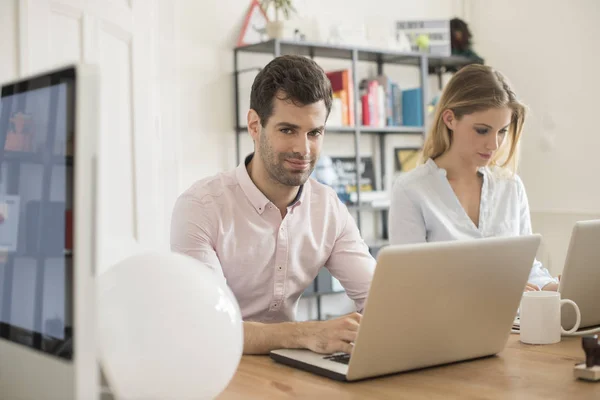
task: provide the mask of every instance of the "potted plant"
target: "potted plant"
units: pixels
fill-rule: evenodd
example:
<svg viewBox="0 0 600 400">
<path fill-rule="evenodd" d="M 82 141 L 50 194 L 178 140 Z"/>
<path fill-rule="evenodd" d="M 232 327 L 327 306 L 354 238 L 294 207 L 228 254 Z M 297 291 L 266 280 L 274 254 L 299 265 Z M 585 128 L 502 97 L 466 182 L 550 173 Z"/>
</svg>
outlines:
<svg viewBox="0 0 600 400">
<path fill-rule="evenodd" d="M 270 20 L 267 24 L 267 34 L 272 39 L 279 39 L 284 37 L 284 20 L 289 19 L 290 15 L 296 11 L 292 4 L 292 0 L 261 0 L 261 6 L 265 12 L 269 13 L 269 9 L 273 8 L 274 10 L 275 20 Z"/>
</svg>

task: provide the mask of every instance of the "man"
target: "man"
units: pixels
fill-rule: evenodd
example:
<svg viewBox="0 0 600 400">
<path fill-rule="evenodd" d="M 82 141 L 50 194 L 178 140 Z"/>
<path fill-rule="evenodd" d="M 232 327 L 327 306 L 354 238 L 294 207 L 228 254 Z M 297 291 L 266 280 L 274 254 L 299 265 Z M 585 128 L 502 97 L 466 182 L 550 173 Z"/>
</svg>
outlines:
<svg viewBox="0 0 600 400">
<path fill-rule="evenodd" d="M 329 321 L 293 322 L 299 298 L 324 265 L 340 282 L 361 313 L 366 297 L 376 262 L 361 238 L 354 220 L 332 189 L 309 178 L 319 157 L 325 131 L 324 127 L 332 104 L 332 90 L 326 74 L 313 60 L 299 56 L 282 56 L 271 61 L 256 77 L 251 90 L 250 109 L 247 116 L 248 130 L 254 142 L 254 152 L 234 170 L 201 180 L 180 196 L 174 208 L 171 231 L 171 250 L 189 255 L 205 263 L 226 279 L 240 306 L 244 323 L 244 354 L 263 354 L 278 348 L 307 348 L 320 353 L 351 352 L 360 321 L 360 313 L 355 313 Z"/>
</svg>

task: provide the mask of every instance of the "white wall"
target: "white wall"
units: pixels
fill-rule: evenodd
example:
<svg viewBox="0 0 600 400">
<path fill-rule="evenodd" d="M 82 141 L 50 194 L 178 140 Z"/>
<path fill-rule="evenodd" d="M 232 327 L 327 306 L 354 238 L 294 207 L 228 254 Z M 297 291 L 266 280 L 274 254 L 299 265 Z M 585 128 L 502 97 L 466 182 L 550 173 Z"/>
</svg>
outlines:
<svg viewBox="0 0 600 400">
<path fill-rule="evenodd" d="M 18 38 L 17 25 L 17 0 L 2 0 L 0 3 L 0 37 L 2 38 L 0 41 L 0 82 L 6 82 L 15 79 L 18 73 L 17 38 Z"/>
<path fill-rule="evenodd" d="M 600 59 L 600 23 L 600 3 L 596 0 L 576 0 L 569 2 L 553 2 L 551 6 L 544 0 L 518 0 L 486 1 L 470 0 L 466 9 L 469 22 L 474 35 L 475 48 L 487 63 L 502 71 L 512 82 L 517 93 L 530 108 L 522 143 L 520 174 L 526 186 L 532 211 L 533 228 L 547 237 L 546 247 L 550 254 L 552 272 L 557 273 L 561 271 L 570 232 L 575 220 L 600 216 L 600 185 L 598 159 L 600 144 L 600 129 L 597 122 L 598 95 L 600 91 L 600 76 L 597 70 Z"/>
<path fill-rule="evenodd" d="M 158 64 L 156 69 L 158 74 L 157 81 L 159 96 L 159 129 L 164 137 L 162 155 L 163 167 L 166 171 L 165 175 L 173 178 L 164 181 L 165 190 L 163 214 L 167 229 L 161 233 L 161 240 L 169 245 L 171 213 L 180 189 L 180 165 L 178 161 L 181 157 L 182 118 L 181 101 L 182 85 L 185 80 L 181 75 L 182 70 L 180 66 L 179 25 L 178 3 L 170 0 L 158 0 L 157 22 L 158 27 L 157 44 Z"/>
</svg>

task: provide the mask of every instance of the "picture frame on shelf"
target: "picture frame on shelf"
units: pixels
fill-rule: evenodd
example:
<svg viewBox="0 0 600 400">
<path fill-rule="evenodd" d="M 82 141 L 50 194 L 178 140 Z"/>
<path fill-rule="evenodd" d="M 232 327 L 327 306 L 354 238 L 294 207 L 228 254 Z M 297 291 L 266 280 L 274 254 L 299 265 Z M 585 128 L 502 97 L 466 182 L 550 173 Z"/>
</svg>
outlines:
<svg viewBox="0 0 600 400">
<path fill-rule="evenodd" d="M 331 156 L 332 165 L 337 177 L 335 188 L 338 188 L 338 196 L 343 203 L 352 203 L 351 199 L 352 195 L 357 190 L 356 173 L 356 157 L 349 157 Z M 372 156 L 362 156 L 360 162 L 359 168 L 360 180 L 360 192 L 372 192 L 375 188 L 375 176 L 373 160 Z"/>
<path fill-rule="evenodd" d="M 415 168 L 418 164 L 422 154 L 422 148 L 413 146 L 408 147 L 398 147 L 394 148 L 394 164 L 395 166 L 394 171 L 396 175 L 405 173 Z"/>
<path fill-rule="evenodd" d="M 355 203 L 352 199 L 356 197 L 356 157 L 322 155 L 311 176 L 318 181 L 333 188 L 342 202 L 345 204 Z M 360 162 L 359 168 L 360 178 L 360 189 L 361 193 L 367 192 L 372 193 L 375 191 L 375 171 L 372 156 L 362 156 Z"/>
</svg>

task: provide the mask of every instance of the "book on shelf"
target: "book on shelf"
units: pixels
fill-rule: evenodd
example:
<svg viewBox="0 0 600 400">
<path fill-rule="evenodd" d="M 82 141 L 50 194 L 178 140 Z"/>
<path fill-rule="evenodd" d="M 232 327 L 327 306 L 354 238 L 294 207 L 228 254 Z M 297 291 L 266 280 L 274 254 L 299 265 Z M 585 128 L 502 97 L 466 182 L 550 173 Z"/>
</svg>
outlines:
<svg viewBox="0 0 600 400">
<path fill-rule="evenodd" d="M 397 82 L 394 82 L 388 75 L 378 75 L 360 80 L 359 89 L 358 119 L 359 125 L 370 127 L 418 126 L 423 125 L 421 88 L 402 90 Z M 354 86 L 351 69 L 331 71 L 326 73 L 331 83 L 333 94 L 332 106 L 328 121 L 329 126 L 355 126 Z"/>
<path fill-rule="evenodd" d="M 327 72 L 326 74 L 331 83 L 334 101 L 338 104 L 334 109 L 332 106 L 332 113 L 330 113 L 330 118 L 332 118 L 336 121 L 341 121 L 340 126 L 355 126 L 354 107 L 354 86 L 351 69 L 342 69 L 344 70 L 339 70 Z"/>
<path fill-rule="evenodd" d="M 397 82 L 394 82 L 389 76 L 383 75 L 378 76 L 362 80 L 359 86 L 360 92 L 360 119 L 363 126 L 374 127 L 415 126 L 423 126 L 423 118 L 422 111 L 423 107 L 420 92 L 421 88 L 402 90 Z"/>
<path fill-rule="evenodd" d="M 380 126 L 392 126 L 399 125 L 392 118 L 393 106 L 394 108 L 392 92 L 392 80 L 386 75 L 379 75 L 374 79 L 378 84 L 378 93 L 377 91 L 379 108 L 378 113 L 378 121 Z"/>
<path fill-rule="evenodd" d="M 422 89 L 420 88 L 411 89 L 402 91 L 402 112 L 404 119 L 404 125 L 409 126 L 423 126 L 424 123 L 423 118 L 423 106 Z"/>
</svg>

